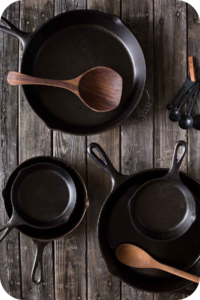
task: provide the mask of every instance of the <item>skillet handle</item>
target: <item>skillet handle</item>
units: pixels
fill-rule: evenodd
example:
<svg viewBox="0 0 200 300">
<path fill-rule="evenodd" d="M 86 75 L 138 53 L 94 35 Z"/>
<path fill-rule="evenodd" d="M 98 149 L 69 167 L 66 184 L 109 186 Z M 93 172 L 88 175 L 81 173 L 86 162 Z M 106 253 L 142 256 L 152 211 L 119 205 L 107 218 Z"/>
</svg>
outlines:
<svg viewBox="0 0 200 300">
<path fill-rule="evenodd" d="M 9 221 L 1 228 L 0 227 L 0 232 L 4 231 L 4 232 L 0 237 L 0 242 L 2 242 L 5 238 L 12 230 L 12 229 L 16 227 L 24 224 L 23 220 L 22 222 L 21 220 L 18 216 L 13 214 L 13 215 Z"/>
<path fill-rule="evenodd" d="M 108 157 L 104 151 L 101 147 L 101 146 L 96 143 L 92 143 L 88 146 L 87 151 L 88 153 L 95 162 L 105 171 L 110 175 L 112 182 L 112 189 L 119 185 L 129 177 L 121 174 L 116 170 Z M 101 159 L 94 153 L 93 149 L 95 149 L 100 155 L 102 159 Z"/>
<path fill-rule="evenodd" d="M 12 35 L 18 38 L 22 43 L 24 49 L 25 49 L 29 42 L 33 33 L 27 33 L 20 30 L 6 19 L 3 17 L 1 17 L 1 22 L 2 22 L 9 27 L 3 26 L 5 25 L 0 25 L 0 31 L 2 31 Z"/>
<path fill-rule="evenodd" d="M 174 151 L 171 167 L 169 171 L 165 177 L 173 180 L 180 180 L 179 171 L 181 164 L 185 156 L 187 148 L 186 150 L 187 143 L 184 141 L 181 140 L 177 142 L 175 146 Z M 178 151 L 181 146 L 182 148 L 182 152 L 179 158 L 178 157 Z"/>
<path fill-rule="evenodd" d="M 36 246 L 36 253 L 34 262 L 31 275 L 32 281 L 37 285 L 38 285 L 43 282 L 44 282 L 44 276 L 43 259 L 43 254 L 45 246 L 49 243 L 37 240 L 33 240 Z M 39 271 L 39 276 L 40 277 L 36 278 L 36 273 L 38 269 Z"/>
</svg>

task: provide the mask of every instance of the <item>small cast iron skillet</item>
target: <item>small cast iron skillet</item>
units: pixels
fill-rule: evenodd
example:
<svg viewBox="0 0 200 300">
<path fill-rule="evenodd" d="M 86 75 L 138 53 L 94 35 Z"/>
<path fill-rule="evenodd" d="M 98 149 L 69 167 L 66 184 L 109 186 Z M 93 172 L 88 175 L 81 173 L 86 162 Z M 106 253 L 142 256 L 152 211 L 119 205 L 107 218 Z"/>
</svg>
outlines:
<svg viewBox="0 0 200 300">
<path fill-rule="evenodd" d="M 75 229 L 81 222 L 89 205 L 89 202 L 87 194 L 87 190 L 83 180 L 77 171 L 73 167 L 63 160 L 57 158 L 51 157 L 42 157 L 38 157 L 32 158 L 24 162 L 17 167 L 10 176 L 2 193 L 3 198 L 6 211 L 9 217 L 11 218 L 13 211 L 11 197 L 11 192 L 13 184 L 16 178 L 22 169 L 26 168 L 33 167 L 38 164 L 42 164 L 46 163 L 55 165 L 57 167 L 61 168 L 69 174 L 73 181 L 76 188 L 77 195 L 76 200 L 76 204 L 74 209 L 69 219 L 64 223 L 58 226 L 51 228 L 44 229 L 31 227 L 24 225 L 17 227 L 18 230 L 32 239 L 36 246 L 36 254 L 31 276 L 32 280 L 35 284 L 39 284 L 44 281 L 43 258 L 43 252 L 46 245 L 50 242 L 63 237 L 67 235 Z M 36 272 L 40 267 L 40 271 L 39 278 L 36 278 Z"/>
<path fill-rule="evenodd" d="M 150 238 L 161 240 L 167 240 L 177 238 L 186 232 L 195 220 L 196 216 L 196 205 L 193 196 L 186 186 L 181 182 L 179 172 L 180 167 L 186 152 L 186 143 L 183 141 L 178 141 L 175 146 L 173 158 L 171 167 L 168 173 L 162 178 L 152 180 L 146 183 L 139 188 L 130 200 L 129 205 L 130 213 L 133 224 L 140 232 Z M 178 151 L 181 146 L 182 148 L 182 153 L 178 160 Z"/>
<path fill-rule="evenodd" d="M 0 26 L 0 30 L 15 36 L 20 39 L 24 47 L 24 52 L 21 67 L 21 73 L 41 78 L 64 80 L 75 78 L 94 67 L 101 66 L 109 67 L 119 73 L 123 80 L 123 91 L 121 101 L 119 107 L 112 111 L 105 113 L 101 113 L 93 111 L 83 104 L 78 97 L 69 91 L 53 87 L 37 86 L 22 86 L 27 100 L 34 111 L 45 123 L 51 130 L 58 130 L 78 135 L 85 135 L 96 134 L 110 129 L 116 126 L 123 120 L 136 108 L 142 94 L 146 77 L 146 68 L 143 54 L 139 44 L 132 33 L 121 21 L 117 16 L 100 12 L 88 10 L 74 10 L 58 15 L 51 19 L 34 32 L 28 33 L 22 32 L 5 19 L 1 19 L 7 26 Z"/>
<path fill-rule="evenodd" d="M 38 228 L 49 228 L 54 227 L 66 222 L 69 218 L 75 207 L 77 194 L 76 187 L 68 171 L 52 163 L 37 163 L 39 164 L 32 165 L 21 170 L 18 174 L 13 184 L 11 192 L 11 198 L 13 209 L 13 213 L 11 218 L 8 223 L 1 228 L 0 231 L 6 230 L 0 239 L 1 242 L 15 226 L 26 225 Z"/>
<path fill-rule="evenodd" d="M 110 194 L 103 204 L 98 221 L 98 236 L 101 251 L 110 273 L 132 287 L 149 292 L 157 293 L 185 291 L 191 282 L 158 270 L 146 269 L 135 269 L 124 265 L 117 260 L 115 252 L 119 245 L 126 243 L 135 245 L 147 251 L 152 257 L 161 262 L 198 276 L 200 275 L 200 204 L 200 183 L 186 174 L 180 172 L 180 178 L 182 182 L 192 193 L 196 207 L 196 219 L 186 232 L 178 237 L 170 240 L 161 240 L 149 238 L 136 229 L 131 220 L 129 208 L 129 203 L 138 188 L 152 180 L 160 178 L 166 175 L 169 171 L 168 169 L 154 169 L 145 171 L 129 176 L 120 174 L 116 170 L 103 150 L 99 145 L 94 143 L 89 145 L 88 152 L 95 162 L 110 175 L 112 182 L 112 189 Z M 101 159 L 94 153 L 93 148 L 97 151 L 102 159 Z M 162 206 L 158 206 L 158 210 L 162 210 Z"/>
</svg>

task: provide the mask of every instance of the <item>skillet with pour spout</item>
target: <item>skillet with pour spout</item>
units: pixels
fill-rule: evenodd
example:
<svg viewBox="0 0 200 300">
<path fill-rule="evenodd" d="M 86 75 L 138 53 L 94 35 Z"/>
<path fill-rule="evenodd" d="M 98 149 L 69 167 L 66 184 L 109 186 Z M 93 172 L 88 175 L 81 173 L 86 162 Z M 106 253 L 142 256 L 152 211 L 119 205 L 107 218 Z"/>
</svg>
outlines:
<svg viewBox="0 0 200 300">
<path fill-rule="evenodd" d="M 1 20 L 6 24 L 0 26 L 0 30 L 19 38 L 24 47 L 24 52 L 21 67 L 21 73 L 40 78 L 47 78 L 57 80 L 69 80 L 77 77 L 89 70 L 98 66 L 103 66 L 114 70 L 123 78 L 123 91 L 120 105 L 115 109 L 109 112 L 101 113 L 93 111 L 86 106 L 78 99 L 76 95 L 67 90 L 46 86 L 22 86 L 27 100 L 34 111 L 45 123 L 51 130 L 58 130 L 77 135 L 87 135 L 100 133 L 116 126 L 130 114 L 136 107 L 143 92 L 146 76 L 146 68 L 143 54 L 139 44 L 132 33 L 121 21 L 118 17 L 113 15 L 89 10 L 75 10 L 58 15 L 51 19 L 34 32 L 28 33 L 22 32 L 4 18 Z"/>
<path fill-rule="evenodd" d="M 76 203 L 72 213 L 71 212 L 70 218 L 66 218 L 60 225 L 52 227 L 46 228 L 39 228 L 31 226 L 24 225 L 16 226 L 19 231 L 32 239 L 36 247 L 36 254 L 31 276 L 32 280 L 35 284 L 39 284 L 45 281 L 45 276 L 43 266 L 43 254 L 45 246 L 50 242 L 63 237 L 67 235 L 75 229 L 81 222 L 84 216 L 89 205 L 86 186 L 83 180 L 79 174 L 73 167 L 63 160 L 57 158 L 51 157 L 42 157 L 38 157 L 32 158 L 24 162 L 17 167 L 10 176 L 2 193 L 3 198 L 6 211 L 8 216 L 11 218 L 13 214 L 13 209 L 11 197 L 11 193 L 13 185 L 17 177 L 20 173 L 23 174 L 23 170 L 27 171 L 28 169 L 32 169 L 37 168 L 38 165 L 51 165 L 51 168 L 58 169 L 56 168 L 62 169 L 62 172 L 68 174 L 73 182 L 76 189 Z M 36 220 L 34 212 L 32 217 L 36 223 Z M 39 275 L 37 278 L 36 273 L 39 269 Z M 37 190 L 37 186 L 33 183 L 35 189 Z M 24 191 L 26 194 L 26 187 Z M 29 210 L 28 213 L 32 214 Z M 64 193 L 66 195 L 66 189 Z M 26 197 L 22 199 L 26 200 Z M 36 216 L 39 218 L 41 216 Z"/>
<path fill-rule="evenodd" d="M 100 212 L 98 222 L 98 235 L 100 247 L 103 257 L 111 274 L 133 287 L 141 290 L 156 293 L 183 291 L 192 283 L 189 281 L 159 270 L 145 269 L 137 269 L 131 268 L 120 263 L 116 257 L 116 250 L 122 244 L 133 244 L 143 249 L 159 262 L 198 276 L 200 275 L 200 199 L 200 183 L 185 173 L 180 172 L 180 179 L 182 183 L 188 190 L 192 197 L 190 200 L 195 213 L 190 215 L 191 218 L 186 231 L 182 228 L 178 226 L 181 231 L 175 234 L 174 238 L 168 237 L 160 240 L 160 236 L 154 237 L 150 236 L 141 232 L 141 226 L 139 229 L 133 225 L 131 212 L 129 208 L 130 201 L 141 186 L 153 180 L 162 179 L 169 171 L 169 169 L 156 169 L 148 170 L 132 175 L 123 175 L 116 170 L 103 150 L 98 144 L 93 143 L 88 146 L 88 153 L 99 166 L 108 173 L 112 181 L 112 189 L 110 194 L 104 203 Z M 179 207 L 180 203 L 179 201 L 173 206 L 178 216 L 177 225 L 179 225 L 181 217 L 188 208 L 181 211 L 179 216 Z M 157 203 L 156 210 L 156 217 L 162 210 L 162 206 Z M 169 219 L 171 218 L 170 211 L 165 211 Z M 188 202 L 184 199 L 185 195 L 182 195 L 184 201 L 183 207 Z M 96 155 L 95 150 L 100 154 L 101 159 Z M 173 214 L 173 222 L 176 223 L 175 214 Z M 169 231 L 165 228 L 165 234 Z M 160 235 L 158 227 L 157 233 Z"/>
</svg>

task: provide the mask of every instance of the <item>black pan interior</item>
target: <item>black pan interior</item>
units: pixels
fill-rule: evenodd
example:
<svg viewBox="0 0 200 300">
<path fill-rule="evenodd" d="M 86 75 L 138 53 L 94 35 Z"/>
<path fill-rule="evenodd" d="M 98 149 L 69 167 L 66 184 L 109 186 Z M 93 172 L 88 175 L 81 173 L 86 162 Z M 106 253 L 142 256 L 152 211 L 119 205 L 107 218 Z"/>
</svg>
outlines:
<svg viewBox="0 0 200 300">
<path fill-rule="evenodd" d="M 75 134 L 91 134 L 103 131 L 115 126 L 127 116 L 135 107 L 139 99 L 143 89 L 146 74 L 144 58 L 140 46 L 132 34 L 121 22 L 117 17 L 97 12 L 84 10 L 70 12 L 60 15 L 46 23 L 35 35 L 24 54 L 21 69 L 22 73 L 45 78 L 65 80 L 75 78 L 90 69 L 97 66 L 104 66 L 112 68 L 122 76 L 123 80 L 123 93 L 121 103 L 119 107 L 111 112 L 103 113 L 98 113 L 88 108 L 71 92 L 59 88 L 26 86 L 23 87 L 26 96 L 30 104 L 35 111 L 45 122 L 52 129 L 56 129 Z"/>
<path fill-rule="evenodd" d="M 11 194 L 14 208 L 16 209 L 18 213 L 27 223 L 37 227 L 52 227 L 60 224 L 67 220 L 75 207 L 76 199 L 76 188 L 72 179 L 67 170 L 51 163 L 38 163 L 21 170 L 16 179 L 13 185 Z"/>
<path fill-rule="evenodd" d="M 10 218 L 12 215 L 11 192 L 12 185 L 18 173 L 24 168 L 38 163 L 42 163 L 46 162 L 48 163 L 52 163 L 62 168 L 65 168 L 70 175 L 74 182 L 76 186 L 77 192 L 77 198 L 76 205 L 72 214 L 69 220 L 65 223 L 60 225 L 55 228 L 43 229 L 32 228 L 28 226 L 18 226 L 19 230 L 26 235 L 34 239 L 39 239 L 48 241 L 59 238 L 67 234 L 71 231 L 78 225 L 84 214 L 85 206 L 84 204 L 86 196 L 86 191 L 83 183 L 79 176 L 76 172 L 72 167 L 62 160 L 56 158 L 48 157 L 37 157 L 28 160 L 19 165 L 10 176 L 4 189 L 2 193 L 5 207 L 7 213 Z"/>
<path fill-rule="evenodd" d="M 188 231 L 176 240 L 164 241 L 152 240 L 142 235 L 133 227 L 130 217 L 129 219 L 128 203 L 130 199 L 136 191 L 139 186 L 150 180 L 162 177 L 168 172 L 163 170 L 156 170 L 143 172 L 136 175 L 123 184 L 109 197 L 102 210 L 99 221 L 99 240 L 101 249 L 109 270 L 113 274 L 118 277 L 123 281 L 132 286 L 140 289 L 152 292 L 168 292 L 177 290 L 186 287 L 190 282 L 164 272 L 155 270 L 141 270 L 128 267 L 122 264 L 116 259 L 115 252 L 119 245 L 125 243 L 135 244 L 145 250 L 156 259 L 161 262 L 189 272 L 198 275 L 200 274 L 200 264 L 199 260 L 200 248 L 200 213 L 200 201 L 199 199 L 200 187 L 198 183 L 185 174 L 181 174 L 181 179 L 186 186 L 192 190 L 195 199 L 197 210 L 197 218 Z"/>
<path fill-rule="evenodd" d="M 131 198 L 129 202 L 130 214 L 132 220 L 133 226 L 143 234 L 150 238 L 161 240 L 167 240 L 179 237 L 181 235 L 188 230 L 195 219 L 196 215 L 196 209 L 192 194 L 188 190 L 181 182 L 172 182 L 174 181 L 164 178 L 149 181 L 141 187 L 137 191 Z"/>
</svg>

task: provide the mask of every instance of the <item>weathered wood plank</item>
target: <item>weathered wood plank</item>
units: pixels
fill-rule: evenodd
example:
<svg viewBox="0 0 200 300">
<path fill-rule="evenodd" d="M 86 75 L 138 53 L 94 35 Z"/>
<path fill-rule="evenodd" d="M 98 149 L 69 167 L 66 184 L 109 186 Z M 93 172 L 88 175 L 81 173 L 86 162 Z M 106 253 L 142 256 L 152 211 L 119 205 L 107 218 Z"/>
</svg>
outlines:
<svg viewBox="0 0 200 300">
<path fill-rule="evenodd" d="M 2 190 L 7 179 L 10 174 L 15 168 L 17 165 L 17 137 L 18 128 L 17 124 L 18 104 L 17 86 L 13 88 L 7 84 L 6 78 L 8 73 L 13 68 L 17 70 L 19 57 L 18 44 L 19 44 L 17 39 L 7 34 L 0 33 L 0 62 L 1 60 L 0 69 L 0 133 L 1 137 L 0 166 L 1 173 L 0 174 L 0 185 Z M 0 246 L 0 259 L 1 281 L 5 290 L 13 297 L 18 299 L 21 298 L 20 262 L 19 245 L 19 234 L 17 230 L 13 230 L 6 239 Z M 17 26 L 19 26 L 19 21 L 20 3 L 15 3 L 10 6 L 7 9 L 4 13 L 4 17 Z M 1 225 L 6 223 L 8 219 L 6 215 L 2 198 L 1 197 L 0 206 L 0 213 Z"/>
<path fill-rule="evenodd" d="M 86 300 L 87 296 L 86 253 L 86 216 L 79 227 L 73 232 L 65 238 L 62 239 L 55 242 L 54 246 L 55 260 L 55 296 L 56 300 L 78 300 L 76 299 Z M 81 175 L 84 180 L 86 180 L 86 137 L 79 137 L 57 132 L 54 132 L 54 155 L 65 160 L 74 166 Z M 75 9 L 82 9 L 86 8 L 86 0 L 70 1 L 56 0 L 55 5 L 55 15 L 67 11 Z"/>
<path fill-rule="evenodd" d="M 20 124 L 19 141 L 19 158 L 21 162 L 31 157 L 42 155 L 51 155 L 51 136 L 50 132 L 45 125 L 35 114 L 30 108 L 28 103 L 25 98 L 21 89 L 20 90 L 20 101 L 19 120 Z M 45 250 L 44 255 L 45 285 L 36 286 L 36 285 L 32 283 L 30 276 L 35 254 L 35 247 L 30 239 L 22 235 L 21 236 L 21 250 L 22 272 L 22 295 L 24 299 L 54 299 L 54 288 L 53 265 L 53 259 L 52 244 L 48 245 Z M 40 25 L 53 16 L 53 0 L 42 0 L 32 1 L 24 0 L 21 4 L 21 29 L 28 32 L 32 31 L 39 27 Z M 22 56 L 22 48 L 20 53 Z"/>
<path fill-rule="evenodd" d="M 86 7 L 86 0 L 55 0 L 55 15 L 57 15 L 64 12 L 77 9 L 85 9 Z"/>
<path fill-rule="evenodd" d="M 198 37 L 200 36 L 200 24 L 196 23 L 195 20 L 199 20 L 199 17 L 197 13 L 192 6 L 188 5 L 188 55 L 194 56 L 195 69 L 196 73 L 196 76 L 199 80 L 200 76 L 200 70 L 199 66 L 200 58 L 199 48 L 200 46 L 200 42 Z M 192 129 L 189 130 L 188 135 L 188 174 L 199 180 L 200 180 L 200 157 L 199 153 L 200 145 L 200 139 L 199 132 L 192 128 Z M 197 102 L 200 109 L 200 95 L 198 95 Z M 196 108 L 195 110 L 194 108 L 193 115 L 193 116 L 197 114 Z M 188 290 L 190 292 L 189 287 Z"/>
<path fill-rule="evenodd" d="M 121 126 L 121 161 L 122 173 L 127 174 L 131 174 L 143 170 L 153 168 L 153 111 L 152 104 L 154 100 L 154 38 L 153 17 L 154 19 L 153 10 L 153 2 L 149 0 L 142 1 L 124 0 L 122 2 L 122 20 L 134 34 L 141 46 L 144 54 L 147 67 L 147 79 L 144 93 L 139 106 L 136 110 Z M 153 294 L 144 292 L 134 289 L 123 283 L 122 284 L 122 300 L 141 299 L 149 300 L 153 299 Z M 139 117 L 140 111 L 146 103 L 147 115 Z M 150 96 L 150 100 L 148 99 L 148 95 Z"/>
<path fill-rule="evenodd" d="M 168 117 L 169 113 L 166 109 L 166 105 L 172 100 L 186 78 L 187 74 L 187 37 L 186 4 L 181 1 L 155 0 L 155 14 L 154 18 L 155 24 L 155 60 L 156 66 L 155 73 L 156 77 L 155 113 L 155 138 L 154 142 L 155 146 L 155 167 L 169 167 L 170 165 L 174 146 L 176 141 L 180 139 L 186 140 L 187 138 L 186 131 L 181 130 L 177 124 L 170 121 Z M 185 159 L 182 168 L 187 172 L 187 159 Z"/>
<path fill-rule="evenodd" d="M 88 247 L 88 299 L 93 300 L 99 299 L 112 300 L 116 300 L 120 299 L 120 282 L 108 272 L 107 268 L 100 252 L 97 233 L 97 220 L 102 205 L 111 188 L 111 184 L 109 176 L 88 157 L 88 186 L 90 203 L 90 207 L 88 211 L 88 233 L 87 237 Z M 116 128 L 110 132 L 92 137 L 88 137 L 88 144 L 95 142 L 101 145 L 101 146 L 111 159 L 116 168 L 119 169 L 119 130 Z"/>
<path fill-rule="evenodd" d="M 57 300 L 64 300 L 68 299 L 73 300 L 79 299 L 86 300 L 86 216 L 82 222 L 76 230 L 66 237 L 55 242 L 55 293 Z M 71 136 L 61 133 L 54 133 L 54 156 L 64 159 L 75 167 L 85 181 L 86 175 L 86 167 L 85 169 L 86 161 L 86 137 L 79 137 Z"/>
<path fill-rule="evenodd" d="M 166 0 L 155 0 L 154 10 L 155 36 L 155 88 L 155 108 L 154 149 L 154 167 L 170 167 L 175 142 L 180 139 L 187 140 L 187 133 L 179 128 L 178 124 L 170 121 L 168 117 L 169 113 L 166 109 L 166 105 L 172 100 L 184 81 L 187 75 L 187 25 L 186 4 L 182 2 L 174 0 L 170 1 Z M 180 299 L 186 297 L 183 295 L 177 295 L 168 294 L 164 295 L 155 295 L 155 300 L 166 299 Z M 182 170 L 187 171 L 187 156 L 182 165 Z"/>
<path fill-rule="evenodd" d="M 200 62 L 200 55 L 199 50 L 200 42 L 199 38 L 200 30 L 200 24 L 194 23 L 196 22 L 194 21 L 199 19 L 197 12 L 190 6 L 188 6 L 188 54 L 192 56 L 194 56 L 194 61 L 195 65 L 196 75 L 199 80 L 200 76 L 200 70 L 199 66 Z M 189 174 L 200 180 L 200 157 L 199 153 L 200 145 L 200 136 L 198 131 L 193 128 L 189 130 L 188 139 L 189 139 L 188 156 L 188 170 Z M 200 97 L 198 94 L 198 105 L 200 109 Z M 194 115 L 198 113 L 194 110 Z"/>
<path fill-rule="evenodd" d="M 164 294 L 154 294 L 154 300 L 178 300 L 185 299 L 187 296 L 183 294 L 171 294 L 168 293 Z"/>
<path fill-rule="evenodd" d="M 88 157 L 88 184 L 90 204 L 90 208 L 88 212 L 88 227 L 87 225 L 88 234 L 87 238 L 88 250 L 87 256 L 88 260 L 88 299 L 93 300 L 116 300 L 120 299 L 120 282 L 109 273 L 100 252 L 97 233 L 97 221 L 101 206 L 110 190 L 111 186 L 110 180 L 107 174 L 102 170 Z M 120 128 L 118 127 L 103 134 L 90 137 L 87 140 L 88 144 L 95 142 L 99 143 L 110 157 L 118 170 L 120 165 L 119 160 L 120 140 L 119 138 Z M 103 0 L 98 1 L 92 0 L 88 0 L 86 8 L 115 14 L 119 16 L 120 14 L 120 0 L 111 1 Z"/>
<path fill-rule="evenodd" d="M 135 289 L 131 288 L 124 284 L 123 283 L 122 298 L 122 299 L 127 300 L 153 300 L 154 298 L 154 294 L 148 293 Z"/>
</svg>

